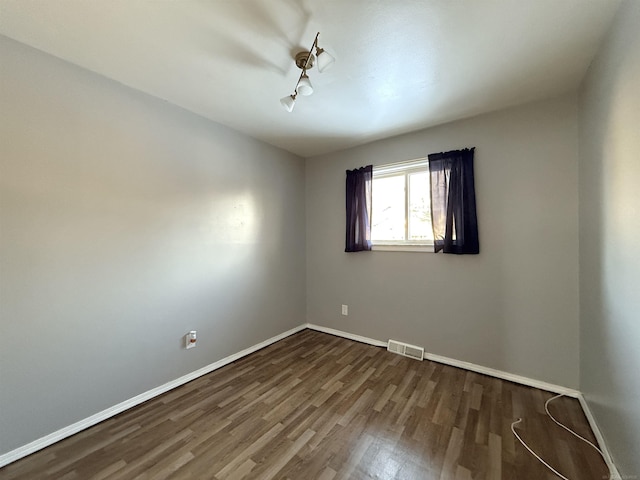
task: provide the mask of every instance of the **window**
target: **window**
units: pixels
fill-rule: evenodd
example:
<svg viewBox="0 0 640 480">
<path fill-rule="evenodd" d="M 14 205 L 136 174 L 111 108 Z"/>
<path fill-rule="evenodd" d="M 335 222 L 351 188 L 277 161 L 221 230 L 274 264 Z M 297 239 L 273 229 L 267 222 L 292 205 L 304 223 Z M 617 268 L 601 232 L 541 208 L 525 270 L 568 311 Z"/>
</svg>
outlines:
<svg viewBox="0 0 640 480">
<path fill-rule="evenodd" d="M 479 245 L 474 178 L 474 147 L 431 154 L 425 159 L 376 167 L 370 165 L 346 172 L 346 217 L 345 252 L 355 252 L 372 250 L 429 251 L 460 255 L 479 254 Z"/>
<path fill-rule="evenodd" d="M 418 160 L 388 165 L 373 168 L 372 193 L 372 211 L 371 236 L 373 248 L 377 250 L 402 250 L 433 251 L 433 232 L 431 222 L 430 199 L 430 176 L 427 158 Z"/>
</svg>

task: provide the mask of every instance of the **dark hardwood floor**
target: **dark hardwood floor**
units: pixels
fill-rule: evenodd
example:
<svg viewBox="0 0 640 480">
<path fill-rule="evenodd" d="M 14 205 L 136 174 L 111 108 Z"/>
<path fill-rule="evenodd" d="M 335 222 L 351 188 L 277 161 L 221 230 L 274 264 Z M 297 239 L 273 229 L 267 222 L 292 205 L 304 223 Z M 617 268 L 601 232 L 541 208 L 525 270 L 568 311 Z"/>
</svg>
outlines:
<svg viewBox="0 0 640 480">
<path fill-rule="evenodd" d="M 507 479 L 528 480 L 558 479 L 523 448 L 509 429 L 513 419 L 524 418 L 517 428 L 524 440 L 549 463 L 572 480 L 607 479 L 608 471 L 599 454 L 548 419 L 544 411 L 544 401 L 554 394 L 436 363 L 409 359 L 375 347 L 313 331 L 305 330 L 1 469 L 0 479 L 209 479 L 228 480 L 253 479 L 326 480 L 336 479 L 461 480 Z M 596 443 L 577 400 L 563 397 L 550 404 L 550 410 L 559 420 Z"/>
</svg>

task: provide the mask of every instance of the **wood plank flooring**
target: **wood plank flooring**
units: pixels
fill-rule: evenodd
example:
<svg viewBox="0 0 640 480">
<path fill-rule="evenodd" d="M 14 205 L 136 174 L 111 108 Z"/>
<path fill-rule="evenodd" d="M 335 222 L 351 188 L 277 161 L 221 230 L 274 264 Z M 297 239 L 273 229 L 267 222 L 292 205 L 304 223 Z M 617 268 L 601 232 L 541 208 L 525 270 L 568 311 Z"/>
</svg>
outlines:
<svg viewBox="0 0 640 480">
<path fill-rule="evenodd" d="M 419 362 L 371 346 L 309 330 L 305 330 L 1 469 L 0 480 L 37 479 L 206 479 L 229 480 L 253 479 L 324 480 L 350 479 L 447 480 L 535 480 L 558 479 L 523 448 L 509 429 L 512 421 L 522 416 L 518 432 L 546 461 L 572 480 L 607 479 L 608 471 L 598 453 L 553 423 L 544 413 L 544 402 L 553 394 L 429 361 Z M 556 418 L 595 443 L 578 401 L 561 397 L 549 406 Z"/>
</svg>

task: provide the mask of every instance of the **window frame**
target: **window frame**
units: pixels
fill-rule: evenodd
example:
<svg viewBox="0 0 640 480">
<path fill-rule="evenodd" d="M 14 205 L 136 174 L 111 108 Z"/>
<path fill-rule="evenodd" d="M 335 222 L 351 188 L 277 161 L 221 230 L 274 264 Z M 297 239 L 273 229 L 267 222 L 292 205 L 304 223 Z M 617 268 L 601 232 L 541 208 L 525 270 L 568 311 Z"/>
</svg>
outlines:
<svg viewBox="0 0 640 480">
<path fill-rule="evenodd" d="M 419 173 L 426 172 L 429 176 L 429 163 L 427 157 L 417 159 L 381 165 L 373 167 L 372 181 L 372 206 L 375 202 L 375 190 L 373 183 L 376 178 L 382 178 L 403 175 L 405 184 L 405 222 L 404 226 L 405 232 L 405 238 L 408 238 L 409 230 L 409 223 L 408 219 L 409 213 L 410 185 L 409 177 L 411 173 Z M 434 253 L 434 240 L 390 240 L 376 241 L 372 239 L 372 250 L 377 251 L 427 252 Z M 372 229 L 374 219 L 372 211 Z"/>
</svg>

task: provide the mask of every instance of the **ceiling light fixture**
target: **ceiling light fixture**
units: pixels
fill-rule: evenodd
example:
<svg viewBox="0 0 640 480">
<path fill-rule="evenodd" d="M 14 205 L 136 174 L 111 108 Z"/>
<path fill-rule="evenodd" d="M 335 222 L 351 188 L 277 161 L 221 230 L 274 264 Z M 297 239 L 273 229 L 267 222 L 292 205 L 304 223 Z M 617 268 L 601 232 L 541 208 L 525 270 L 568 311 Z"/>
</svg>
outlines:
<svg viewBox="0 0 640 480">
<path fill-rule="evenodd" d="M 280 101 L 283 106 L 288 112 L 292 111 L 295 105 L 296 98 L 298 94 L 305 96 L 311 95 L 314 90 L 310 80 L 307 74 L 307 70 L 311 69 L 317 60 L 318 69 L 321 73 L 331 66 L 335 62 L 335 58 L 323 49 L 318 46 L 318 40 L 319 32 L 318 32 L 309 51 L 305 51 L 298 53 L 295 57 L 296 66 L 302 70 L 299 78 L 296 84 L 293 94 L 283 97 Z M 313 52 L 315 48 L 315 57 Z"/>
</svg>

